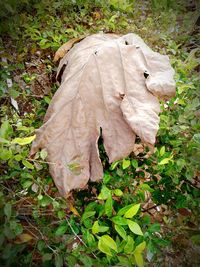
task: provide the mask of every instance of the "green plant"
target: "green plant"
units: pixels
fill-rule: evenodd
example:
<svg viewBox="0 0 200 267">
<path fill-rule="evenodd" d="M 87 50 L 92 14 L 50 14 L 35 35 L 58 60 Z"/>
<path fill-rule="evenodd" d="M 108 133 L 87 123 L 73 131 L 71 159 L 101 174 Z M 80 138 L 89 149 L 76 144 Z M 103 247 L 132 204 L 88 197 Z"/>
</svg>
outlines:
<svg viewBox="0 0 200 267">
<path fill-rule="evenodd" d="M 186 236 L 190 243 L 179 248 L 178 258 L 184 261 L 188 250 L 193 249 L 193 243 L 198 244 L 199 240 L 198 226 L 199 180 L 199 148 L 200 142 L 199 129 L 199 53 L 197 36 L 198 28 L 195 24 L 196 12 L 186 12 L 185 4 L 176 3 L 171 1 L 78 1 L 60 0 L 42 1 L 7 1 L 2 2 L 0 31 L 1 35 L 0 50 L 2 58 L 6 58 L 7 62 L 1 60 L 0 79 L 0 114 L 1 118 L 0 135 L 0 185 L 0 241 L 1 265 L 6 266 L 72 266 L 78 264 L 82 266 L 141 266 L 147 261 L 153 263 L 165 262 L 165 247 L 173 246 L 176 236 Z M 34 137 L 34 130 L 40 126 L 53 92 L 45 96 L 34 96 L 29 85 L 37 79 L 37 73 L 29 71 L 26 62 L 35 62 L 37 57 L 45 66 L 42 71 L 52 78 L 52 90 L 56 90 L 54 69 L 56 69 L 52 62 L 52 55 L 59 46 L 71 38 L 101 30 L 120 33 L 133 32 L 138 34 L 155 50 L 169 55 L 176 73 L 177 95 L 168 102 L 161 103 L 160 129 L 158 133 L 155 152 L 151 155 L 145 147 L 141 147 L 128 158 L 116 162 L 109 166 L 101 143 L 101 156 L 104 166 L 104 182 L 97 184 L 90 183 L 85 190 L 75 192 L 66 200 L 59 196 L 47 169 L 48 156 L 45 150 L 40 151 L 34 160 L 29 158 L 30 145 Z M 18 102 L 20 112 L 16 111 L 10 103 L 10 96 Z M 171 261 L 178 266 L 174 260 L 178 256 L 172 253 Z M 12 79 L 13 86 L 8 88 L 8 79 Z M 16 77 L 20 77 L 26 84 L 21 83 Z M 193 258 L 191 253 L 186 264 Z M 174 247 L 181 246 L 178 241 Z"/>
</svg>

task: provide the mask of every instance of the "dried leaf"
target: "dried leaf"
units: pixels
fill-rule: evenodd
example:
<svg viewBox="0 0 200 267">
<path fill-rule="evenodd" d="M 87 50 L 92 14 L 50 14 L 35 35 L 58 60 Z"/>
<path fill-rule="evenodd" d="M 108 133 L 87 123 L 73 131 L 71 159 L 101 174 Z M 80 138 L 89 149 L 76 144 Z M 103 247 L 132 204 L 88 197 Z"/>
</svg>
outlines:
<svg viewBox="0 0 200 267">
<path fill-rule="evenodd" d="M 175 84 L 173 79 L 174 71 L 169 62 L 169 58 L 152 51 L 143 41 L 140 37 L 134 34 L 128 34 L 124 36 L 119 36 L 107 34 L 95 34 L 87 37 L 70 49 L 74 42 L 68 43 L 57 52 L 56 59 L 66 54 L 59 63 L 58 74 L 65 65 L 61 85 L 51 101 L 44 120 L 45 124 L 36 132 L 36 139 L 32 145 L 31 156 L 41 149 L 46 148 L 50 165 L 50 172 L 60 192 L 64 197 L 72 189 L 83 188 L 89 180 L 96 181 L 102 178 L 103 170 L 99 156 L 98 143 L 101 128 L 105 149 L 110 163 L 127 157 L 134 149 L 135 136 L 138 135 L 143 142 L 152 147 L 154 144 L 159 125 L 159 115 L 160 107 L 157 96 L 162 97 L 174 95 L 175 91 Z"/>
</svg>

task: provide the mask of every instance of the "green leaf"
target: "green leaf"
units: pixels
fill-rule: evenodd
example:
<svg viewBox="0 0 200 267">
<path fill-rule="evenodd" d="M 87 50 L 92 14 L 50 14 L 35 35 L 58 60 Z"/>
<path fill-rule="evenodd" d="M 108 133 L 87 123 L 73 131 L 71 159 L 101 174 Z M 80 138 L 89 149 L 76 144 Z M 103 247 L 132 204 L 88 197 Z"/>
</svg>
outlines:
<svg viewBox="0 0 200 267">
<path fill-rule="evenodd" d="M 191 236 L 192 243 L 193 242 L 198 245 L 200 245 L 200 234 L 198 234 Z"/>
<path fill-rule="evenodd" d="M 98 245 L 98 249 L 102 252 L 110 256 L 112 256 L 112 254 L 110 248 L 100 239 L 99 238 Z"/>
<path fill-rule="evenodd" d="M 25 180 L 22 184 L 23 188 L 29 188 L 33 183 L 33 181 L 31 180 Z"/>
<path fill-rule="evenodd" d="M 141 243 L 135 248 L 134 253 L 137 252 L 135 253 L 139 253 L 143 252 L 146 247 L 146 242 L 144 241 Z"/>
<path fill-rule="evenodd" d="M 109 227 L 107 226 L 103 226 L 99 225 L 99 232 L 105 232 L 109 230 Z"/>
<path fill-rule="evenodd" d="M 114 162 L 111 164 L 110 170 L 114 170 L 116 168 L 120 161 L 119 160 Z"/>
<path fill-rule="evenodd" d="M 107 173 L 104 173 L 103 179 L 103 183 L 106 184 L 110 181 L 111 177 L 112 176 Z"/>
<path fill-rule="evenodd" d="M 103 185 L 100 193 L 98 197 L 98 199 L 102 200 L 106 200 L 110 195 L 111 197 L 111 193 L 110 189 L 109 189 L 104 185 Z"/>
<path fill-rule="evenodd" d="M 123 227 L 119 225 L 115 225 L 115 227 L 114 225 L 115 229 L 120 236 L 125 240 L 127 240 L 127 237 L 126 232 Z"/>
<path fill-rule="evenodd" d="M 6 203 L 4 207 L 4 213 L 9 221 L 9 219 L 10 219 L 12 211 L 12 207 L 10 203 Z"/>
<path fill-rule="evenodd" d="M 123 159 L 122 164 L 122 169 L 125 169 L 129 167 L 130 165 L 130 160 Z"/>
<path fill-rule="evenodd" d="M 46 245 L 44 241 L 45 240 L 39 240 L 37 243 L 37 247 L 40 252 L 46 247 Z"/>
<path fill-rule="evenodd" d="M 140 204 L 137 204 L 132 207 L 127 211 L 126 212 L 124 215 L 125 218 L 131 218 L 135 215 L 136 215 L 140 207 Z"/>
<path fill-rule="evenodd" d="M 194 134 L 193 138 L 192 138 L 196 143 L 200 144 L 200 133 L 196 133 L 198 134 Z"/>
<path fill-rule="evenodd" d="M 22 146 L 25 145 L 29 144 L 35 139 L 36 135 L 33 135 L 33 136 L 22 138 L 16 138 L 12 140 L 12 144 L 18 144 Z"/>
<path fill-rule="evenodd" d="M 69 225 L 61 225 L 56 229 L 55 236 L 61 236 L 65 234 L 67 230 L 68 226 Z"/>
<path fill-rule="evenodd" d="M 121 225 L 127 225 L 127 220 L 124 218 L 120 216 L 114 216 L 116 217 L 112 217 L 112 221 L 116 224 Z"/>
<path fill-rule="evenodd" d="M 127 237 L 127 242 L 124 248 L 124 252 L 128 254 L 132 253 L 134 248 L 134 241 L 132 237 L 130 236 Z"/>
<path fill-rule="evenodd" d="M 34 169 L 34 167 L 30 162 L 26 160 L 22 160 L 23 165 L 27 168 L 30 169 Z"/>
<path fill-rule="evenodd" d="M 138 267 L 144 267 L 144 263 L 142 254 L 137 252 L 134 252 L 134 256 L 136 263 Z"/>
<path fill-rule="evenodd" d="M 170 158 L 165 158 L 158 163 L 158 165 L 164 165 L 169 163 L 172 159 L 172 157 L 168 157 Z"/>
<path fill-rule="evenodd" d="M 152 233 L 157 232 L 161 231 L 160 230 L 160 224 L 158 223 L 154 223 L 156 224 L 151 225 L 148 230 L 148 232 Z"/>
<path fill-rule="evenodd" d="M 121 216 L 125 214 L 127 210 L 128 211 L 133 205 L 134 207 L 134 204 L 129 204 L 131 205 L 128 205 L 122 208 L 118 211 L 117 215 Z"/>
<path fill-rule="evenodd" d="M 0 143 L 5 144 L 10 144 L 10 141 L 7 140 L 1 137 L 0 138 Z"/>
<path fill-rule="evenodd" d="M 48 153 L 46 149 L 45 148 L 41 150 L 40 152 L 40 156 L 44 161 L 48 155 Z"/>
<path fill-rule="evenodd" d="M 23 158 L 24 157 L 20 154 L 16 154 L 14 157 L 15 160 L 17 161 L 21 161 Z"/>
<path fill-rule="evenodd" d="M 42 207 L 46 207 L 47 206 L 51 203 L 52 203 L 52 199 L 49 197 L 45 195 L 41 197 L 43 198 L 40 200 L 40 204 Z"/>
<path fill-rule="evenodd" d="M 136 169 L 138 168 L 138 161 L 135 159 L 131 161 L 132 166 Z"/>
<path fill-rule="evenodd" d="M 63 258 L 61 254 L 59 253 L 60 254 L 55 254 L 55 267 L 63 267 Z"/>
<path fill-rule="evenodd" d="M 13 131 L 12 127 L 9 122 L 8 120 L 7 120 L 3 122 L 0 129 L 0 137 L 4 139 L 7 139 L 12 135 Z"/>
<path fill-rule="evenodd" d="M 95 221 L 92 227 L 92 232 L 93 234 L 97 234 L 99 231 L 99 225 L 98 221 Z"/>
<path fill-rule="evenodd" d="M 97 221 L 95 221 L 92 227 L 92 233 L 95 234 L 99 232 L 105 232 L 109 230 L 109 227 L 105 226 L 103 226 L 99 225 L 99 222 Z"/>
<path fill-rule="evenodd" d="M 80 260 L 84 265 L 84 267 L 92 267 L 93 265 L 92 260 L 89 256 L 85 255 L 81 255 Z"/>
<path fill-rule="evenodd" d="M 12 151 L 11 151 L 7 149 L 2 149 L 4 148 L 0 149 L 0 158 L 1 160 L 5 160 L 5 161 L 10 159 L 12 156 Z"/>
<path fill-rule="evenodd" d="M 135 234 L 139 235 L 143 235 L 142 231 L 140 227 L 137 223 L 130 220 L 127 220 L 128 225 L 131 231 Z"/>
<path fill-rule="evenodd" d="M 160 156 L 162 157 L 165 153 L 165 146 L 162 146 L 160 150 Z"/>
<path fill-rule="evenodd" d="M 110 248 L 117 252 L 117 245 L 115 241 L 108 235 L 104 235 L 102 236 L 101 236 L 99 240 L 104 247 Z"/>
<path fill-rule="evenodd" d="M 50 261 L 52 258 L 52 254 L 48 253 L 45 253 L 42 257 L 43 262 L 48 261 Z"/>
<path fill-rule="evenodd" d="M 123 193 L 120 189 L 117 189 L 113 190 L 113 193 L 117 196 L 119 197 L 123 195 Z"/>
<path fill-rule="evenodd" d="M 111 195 L 109 196 L 108 197 L 105 203 L 105 212 L 108 217 L 111 217 L 112 215 L 112 210 L 113 204 L 112 203 L 112 199 Z"/>
<path fill-rule="evenodd" d="M 90 233 L 87 229 L 86 234 L 86 239 L 89 246 L 91 247 L 95 245 L 96 245 L 95 239 L 93 235 L 91 234 Z"/>
<path fill-rule="evenodd" d="M 81 220 L 82 221 L 86 220 L 86 219 L 91 217 L 95 215 L 96 211 L 87 211 L 83 213 Z"/>
<path fill-rule="evenodd" d="M 148 184 L 144 183 L 140 185 L 139 188 L 146 191 L 152 192 L 155 190 L 151 188 Z"/>
</svg>

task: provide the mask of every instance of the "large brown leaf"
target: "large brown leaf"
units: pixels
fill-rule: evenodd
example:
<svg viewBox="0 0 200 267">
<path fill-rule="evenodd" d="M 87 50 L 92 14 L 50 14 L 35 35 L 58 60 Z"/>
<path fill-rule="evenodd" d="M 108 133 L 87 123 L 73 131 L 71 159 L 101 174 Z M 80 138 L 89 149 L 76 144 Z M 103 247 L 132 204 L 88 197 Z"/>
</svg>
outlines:
<svg viewBox="0 0 200 267">
<path fill-rule="evenodd" d="M 157 97 L 173 96 L 175 92 L 175 84 L 173 78 L 174 72 L 169 62 L 169 58 L 154 52 L 144 43 L 140 37 L 134 34 L 129 34 L 120 37 L 115 35 L 97 34 L 86 37 L 80 42 L 75 44 L 68 53 L 64 56 L 59 65 L 58 72 L 66 66 L 63 72 L 61 85 L 54 96 L 47 111 L 44 124 L 36 133 L 37 137 L 32 146 L 31 155 L 35 154 L 40 148 L 46 148 L 48 152 L 48 160 L 51 174 L 60 192 L 64 197 L 72 189 L 85 187 L 89 179 L 93 181 L 101 179 L 103 172 L 97 144 L 101 128 L 104 146 L 110 162 L 121 159 L 129 155 L 133 149 L 136 135 L 140 137 L 143 142 L 149 145 L 154 145 L 159 125 L 159 102 Z"/>
</svg>

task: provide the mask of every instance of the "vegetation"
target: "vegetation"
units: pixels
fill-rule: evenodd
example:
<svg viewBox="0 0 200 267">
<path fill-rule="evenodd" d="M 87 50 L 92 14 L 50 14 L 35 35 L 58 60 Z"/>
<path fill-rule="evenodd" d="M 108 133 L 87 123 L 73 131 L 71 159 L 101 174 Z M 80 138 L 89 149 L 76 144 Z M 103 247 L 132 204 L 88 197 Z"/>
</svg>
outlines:
<svg viewBox="0 0 200 267">
<path fill-rule="evenodd" d="M 0 196 L 0 246 L 2 266 L 102 266 L 144 266 L 144 262 L 150 266 L 156 266 L 167 261 L 167 266 L 198 266 L 197 257 L 200 239 L 198 228 L 199 175 L 200 141 L 200 102 L 199 77 L 198 10 L 198 3 L 189 4 L 185 1 L 172 1 L 168 0 L 156 1 L 112 0 L 108 1 L 74 0 L 29 0 L 5 0 L 1 5 L 0 16 L 1 26 L 0 53 L 1 59 L 0 78 L 1 125 L 0 132 L 1 185 Z M 101 143 L 99 144 L 105 172 L 102 183 L 90 183 L 85 190 L 72 192 L 67 201 L 60 197 L 48 172 L 48 166 L 45 160 L 47 153 L 44 149 L 38 153 L 34 159 L 29 158 L 30 145 L 34 138 L 34 131 L 42 125 L 42 120 L 49 103 L 58 86 L 55 80 L 56 67 L 53 62 L 53 55 L 60 45 L 72 38 L 94 33 L 99 31 L 121 33 L 133 32 L 139 34 L 153 49 L 170 56 L 171 62 L 176 72 L 177 93 L 175 97 L 166 103 L 161 103 L 162 112 L 155 153 L 151 155 L 138 141 L 137 149 L 129 158 L 116 162 L 109 166 Z"/>
</svg>

